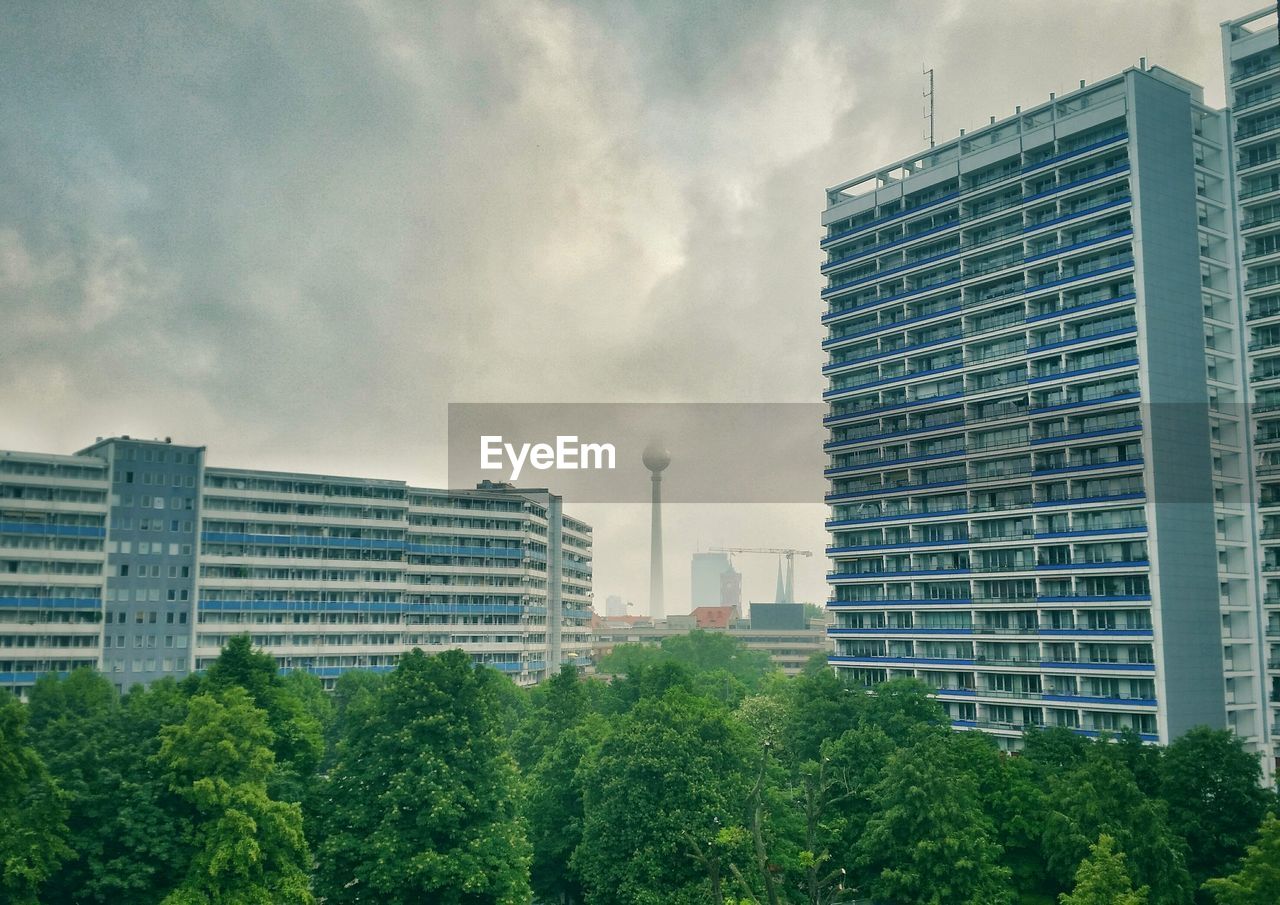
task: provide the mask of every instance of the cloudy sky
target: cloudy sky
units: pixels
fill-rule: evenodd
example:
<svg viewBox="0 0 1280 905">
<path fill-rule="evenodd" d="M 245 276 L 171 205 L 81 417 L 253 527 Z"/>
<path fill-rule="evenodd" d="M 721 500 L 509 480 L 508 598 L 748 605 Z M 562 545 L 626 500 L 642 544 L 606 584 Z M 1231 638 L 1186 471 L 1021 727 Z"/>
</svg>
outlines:
<svg viewBox="0 0 1280 905">
<path fill-rule="evenodd" d="M 117 3 L 16 0 L 5 5 L 0 39 L 0 448 L 72 452 L 101 435 L 163 436 L 208 446 L 211 464 L 391 477 L 442 485 L 448 402 L 814 401 L 820 392 L 818 239 L 823 189 L 921 147 L 921 64 L 936 68 L 939 139 L 1134 64 L 1141 55 L 1205 85 L 1209 102 L 1223 102 L 1218 22 L 1248 13 L 1261 2 L 1138 0 L 761 3 L 416 2 L 238 3 L 137 2 L 128 16 Z M 688 555 L 698 544 L 822 547 L 822 506 L 684 506 L 667 512 L 669 611 L 687 607 Z M 643 604 L 647 594 L 647 513 L 643 506 L 577 507 L 597 528 L 597 599 L 618 592 Z M 748 598 L 771 598 L 774 562 L 743 559 Z M 822 557 L 813 557 L 798 575 L 802 596 L 822 600 Z"/>
</svg>

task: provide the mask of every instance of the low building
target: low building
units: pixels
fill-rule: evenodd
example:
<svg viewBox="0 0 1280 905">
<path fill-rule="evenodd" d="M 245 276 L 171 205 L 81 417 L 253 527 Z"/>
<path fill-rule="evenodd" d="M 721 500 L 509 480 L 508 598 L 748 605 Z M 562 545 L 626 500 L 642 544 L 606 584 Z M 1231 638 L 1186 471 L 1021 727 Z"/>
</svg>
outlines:
<svg viewBox="0 0 1280 905">
<path fill-rule="evenodd" d="M 591 527 L 563 512 L 562 498 L 548 491 L 487 482 L 470 491 L 415 488 L 402 481 L 205 466 L 205 448 L 121 437 L 101 440 L 74 456 L 0 452 L 0 677 L 0 684 L 22 697 L 41 674 L 94 665 L 120 688 L 206 668 L 231 636 L 247 633 L 285 669 L 306 669 L 330 685 L 348 669 L 391 670 L 400 655 L 416 646 L 428 651 L 456 648 L 528 685 L 570 663 L 583 669 L 591 665 Z"/>
<path fill-rule="evenodd" d="M 758 626 L 747 620 L 734 618 L 722 626 L 708 626 L 701 630 L 722 632 L 743 643 L 747 649 L 765 651 L 784 674 L 794 675 L 800 672 L 815 653 L 826 653 L 829 649 L 825 622 L 821 620 L 802 621 L 799 625 L 779 625 Z M 594 659 L 597 663 L 617 645 L 625 643 L 642 643 L 659 644 L 664 638 L 686 634 L 700 627 L 695 623 L 698 609 L 720 610 L 734 608 L 696 608 L 695 613 L 684 617 L 671 617 L 656 623 L 647 617 L 596 618 L 592 624 L 595 634 Z M 803 618 L 804 604 L 780 605 L 796 607 Z M 759 607 L 780 606 L 771 604 L 752 604 L 752 613 Z M 717 612 L 716 621 L 724 621 Z"/>
</svg>

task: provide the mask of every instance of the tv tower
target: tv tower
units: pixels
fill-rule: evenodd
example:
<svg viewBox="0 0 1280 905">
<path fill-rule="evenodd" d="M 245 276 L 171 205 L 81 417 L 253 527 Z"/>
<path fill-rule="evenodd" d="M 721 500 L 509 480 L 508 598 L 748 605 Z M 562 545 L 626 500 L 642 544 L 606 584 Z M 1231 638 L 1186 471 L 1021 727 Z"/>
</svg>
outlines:
<svg viewBox="0 0 1280 905">
<path fill-rule="evenodd" d="M 655 622 L 665 617 L 661 501 L 661 472 L 670 465 L 671 458 L 670 453 L 657 442 L 653 442 L 643 451 L 643 463 L 651 473 L 652 490 L 650 586 L 649 615 Z"/>
</svg>

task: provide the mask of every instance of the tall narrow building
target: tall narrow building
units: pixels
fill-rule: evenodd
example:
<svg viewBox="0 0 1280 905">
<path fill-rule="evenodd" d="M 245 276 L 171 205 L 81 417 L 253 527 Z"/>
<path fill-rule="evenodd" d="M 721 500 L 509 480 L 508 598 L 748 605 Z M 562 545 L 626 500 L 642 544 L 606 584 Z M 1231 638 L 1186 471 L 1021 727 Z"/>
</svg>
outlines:
<svg viewBox="0 0 1280 905">
<path fill-rule="evenodd" d="M 1252 389 L 1249 437 L 1253 480 L 1245 497 L 1255 517 L 1248 528 L 1256 544 L 1256 564 L 1260 577 L 1260 606 L 1256 611 L 1232 613 L 1226 651 L 1229 677 L 1246 668 L 1256 680 L 1247 690 L 1236 680 L 1235 707 L 1244 692 L 1261 702 L 1258 731 L 1267 735 L 1268 762 L 1280 764 L 1277 736 L 1280 732 L 1280 46 L 1275 5 L 1222 25 L 1225 82 L 1233 152 L 1228 163 L 1232 166 L 1242 311 L 1246 326 L 1248 382 Z M 1233 705 L 1232 679 L 1228 678 L 1228 705 Z"/>
<path fill-rule="evenodd" d="M 1028 728 L 1063 725 L 1088 736 L 1130 728 L 1149 741 L 1168 742 L 1194 725 L 1232 726 L 1259 752 L 1267 746 L 1251 620 L 1257 596 L 1248 500 L 1250 475 L 1227 114 L 1205 107 L 1198 85 L 1146 63 L 830 189 L 823 218 L 828 400 L 833 666 L 858 683 L 911 675 L 931 684 L 956 727 L 987 730 L 1013 749 Z M 1223 664 L 1236 632 L 1243 637 L 1239 663 Z"/>
</svg>

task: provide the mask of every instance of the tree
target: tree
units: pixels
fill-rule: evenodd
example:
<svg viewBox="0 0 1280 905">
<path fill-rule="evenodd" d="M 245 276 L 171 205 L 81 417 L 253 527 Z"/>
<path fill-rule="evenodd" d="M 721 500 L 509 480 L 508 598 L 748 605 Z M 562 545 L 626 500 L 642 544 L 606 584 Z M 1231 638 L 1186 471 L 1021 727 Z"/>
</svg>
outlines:
<svg viewBox="0 0 1280 905">
<path fill-rule="evenodd" d="M 1197 727 L 1177 739 L 1169 746 L 1160 763 L 1160 796 L 1168 806 L 1169 827 L 1185 839 L 1189 851 L 1188 868 L 1197 886 L 1212 877 L 1223 876 L 1232 870 L 1255 835 L 1265 813 L 1269 794 L 1260 786 L 1261 770 L 1257 756 L 1246 751 L 1239 737 L 1228 731 Z"/>
<path fill-rule="evenodd" d="M 705 673 L 724 672 L 750 691 L 757 689 L 764 677 L 777 671 L 767 652 L 749 649 L 739 640 L 721 632 L 694 630 L 687 634 L 665 637 L 659 647 L 641 644 L 623 644 L 617 646 L 600 661 L 599 668 L 603 673 L 632 675 L 661 664 L 674 664 L 682 667 L 695 677 Z M 723 680 L 712 685 L 724 686 Z"/>
<path fill-rule="evenodd" d="M 663 639 L 661 645 L 662 652 L 673 661 L 685 667 L 695 674 L 723 671 L 740 682 L 750 690 L 754 690 L 764 676 L 776 669 L 767 652 L 749 649 L 739 640 L 721 632 L 695 630 L 685 635 L 670 636 Z"/>
<path fill-rule="evenodd" d="M 362 731 L 369 726 L 375 712 L 377 698 L 385 680 L 384 674 L 362 669 L 350 669 L 341 673 L 337 680 L 333 693 L 334 716 L 326 731 L 327 749 L 327 761 L 333 761 L 340 740 L 348 735 Z"/>
<path fill-rule="evenodd" d="M 216 693 L 234 687 L 243 688 L 249 695 L 254 705 L 265 712 L 272 735 L 276 766 L 272 774 L 272 796 L 283 800 L 302 801 L 310 779 L 318 767 L 324 752 L 323 706 L 314 701 L 318 681 L 311 677 L 301 677 L 285 681 L 280 674 L 273 656 L 265 651 L 254 649 L 249 634 L 232 636 L 204 676 L 200 688 Z"/>
<path fill-rule="evenodd" d="M 818 673 L 797 675 L 787 685 L 781 695 L 786 706 L 781 735 L 787 755 L 793 764 L 819 760 L 822 743 L 862 724 L 871 698 L 862 688 L 856 688 L 845 681 L 828 667 Z"/>
<path fill-rule="evenodd" d="M 1263 823 L 1256 843 L 1248 846 L 1239 870 L 1227 877 L 1212 879 L 1205 884 L 1205 888 L 1211 892 L 1218 905 L 1273 905 L 1280 900 L 1280 818 L 1272 814 L 1267 817 Z"/>
<path fill-rule="evenodd" d="M 630 712 L 614 718 L 611 730 L 592 757 L 583 763 L 584 817 L 582 840 L 572 858 L 572 868 L 580 877 L 590 905 L 662 905 L 723 900 L 732 864 L 751 866 L 753 859 L 743 817 L 755 777 L 757 750 L 745 728 L 721 706 L 676 687 L 661 697 L 641 699 Z"/>
<path fill-rule="evenodd" d="M 532 847 L 531 884 L 535 893 L 546 901 L 577 903 L 584 899 L 584 891 L 576 872 L 570 869 L 571 857 L 581 842 L 585 819 L 581 765 L 607 733 L 608 725 L 602 716 L 590 715 L 585 719 L 564 729 L 526 776 L 526 793 L 522 808 L 528 827 L 528 836 Z"/>
<path fill-rule="evenodd" d="M 266 787 L 274 766 L 273 737 L 264 712 L 253 706 L 251 696 L 241 687 L 228 687 L 217 696 L 203 693 L 191 699 L 185 721 L 160 729 L 161 747 L 155 758 L 164 769 L 170 787 L 192 809 L 194 854 L 180 885 L 163 900 L 163 905 L 205 905 L 239 903 L 246 905 L 310 905 L 314 900 L 309 890 L 310 858 L 299 805 L 271 800 Z"/>
<path fill-rule="evenodd" d="M 1125 855 L 1115 849 L 1115 840 L 1104 834 L 1090 848 L 1090 855 L 1080 865 L 1075 876 L 1075 886 L 1072 893 L 1060 895 L 1060 905 L 1145 905 L 1148 901 L 1148 890 L 1145 886 L 1135 891 L 1125 868 Z"/>
<path fill-rule="evenodd" d="M 858 844 L 860 862 L 868 877 L 866 888 L 873 900 L 911 905 L 999 905 L 1013 901 L 1008 869 L 999 864 L 1000 851 L 989 819 L 982 811 L 974 777 L 957 768 L 957 760 L 949 744 L 950 735 L 927 734 L 909 748 L 901 749 L 891 756 L 874 791 L 875 809 Z"/>
<path fill-rule="evenodd" d="M 913 679 L 895 679 L 876 685 L 874 694 L 867 700 L 866 711 L 861 720 L 877 726 L 901 745 L 908 744 L 922 732 L 949 729 L 940 704 L 931 694 L 931 689 L 923 682 Z"/>
<path fill-rule="evenodd" d="M 819 760 L 806 762 L 799 767 L 800 799 L 804 813 L 803 844 L 799 859 L 803 877 L 802 882 L 810 905 L 820 905 L 829 902 L 838 885 L 857 882 L 858 846 L 873 811 L 873 792 L 880 779 L 884 765 L 894 749 L 894 744 L 878 726 L 868 725 L 822 743 Z"/>
<path fill-rule="evenodd" d="M 160 901 L 172 888 L 190 858 L 186 809 L 167 787 L 159 768 L 148 759 L 158 750 L 157 733 L 161 725 L 180 720 L 185 714 L 186 700 L 172 679 L 156 683 L 150 691 L 137 686 L 122 703 L 109 681 L 91 669 L 78 669 L 65 678 L 50 673 L 37 681 L 30 698 L 32 741 L 48 765 L 49 772 L 66 794 L 70 848 L 76 853 L 50 878 L 42 894 L 47 901 L 115 903 L 121 901 Z"/>
<path fill-rule="evenodd" d="M 63 861 L 73 854 L 67 845 L 66 810 L 64 796 L 50 777 L 41 758 L 29 741 L 26 728 L 27 714 L 23 705 L 11 694 L 4 694 L 0 704 L 0 891 L 5 901 L 20 905 L 36 905 L 38 891 Z"/>
<path fill-rule="evenodd" d="M 111 819 L 115 810 L 125 804 L 116 793 L 119 779 L 113 767 L 116 753 L 123 743 L 119 702 L 114 687 L 93 669 L 81 668 L 64 677 L 51 672 L 38 679 L 31 692 L 28 707 L 30 740 L 63 793 L 67 809 L 68 843 L 75 856 L 68 859 L 44 886 L 43 897 L 52 901 L 95 901 L 90 886 L 94 873 L 102 869 Z"/>
<path fill-rule="evenodd" d="M 527 769 L 537 763 L 563 733 L 583 719 L 588 709 L 587 695 L 584 684 L 579 678 L 576 667 L 564 664 L 560 671 L 531 691 L 528 709 L 516 731 L 513 741 L 514 753 L 521 767 Z"/>
<path fill-rule="evenodd" d="M 528 901 L 530 849 L 523 820 L 517 814 L 518 773 L 507 743 L 499 701 L 509 680 L 492 669 L 473 666 L 469 655 L 454 649 L 430 658 L 417 649 L 404 656 L 376 693 L 366 714 L 340 742 L 338 759 L 322 792 L 321 839 L 317 846 L 317 890 L 329 903 L 431 902 L 437 905 L 514 905 Z"/>
<path fill-rule="evenodd" d="M 1087 857 L 1090 843 L 1102 835 L 1110 835 L 1125 854 L 1134 881 L 1149 886 L 1152 905 L 1184 905 L 1191 900 L 1192 883 L 1186 869 L 1185 842 L 1168 828 L 1163 802 L 1145 797 L 1109 742 L 1086 742 L 1084 757 L 1074 766 L 1052 773 L 1045 779 L 1048 804 L 1043 823 L 1043 855 L 1048 875 L 1061 891 L 1069 887 L 1079 863 Z"/>
<path fill-rule="evenodd" d="M 621 713 L 630 709 L 642 700 L 660 698 L 672 689 L 679 688 L 690 693 L 694 692 L 693 674 L 685 667 L 668 660 L 658 660 L 649 665 L 637 666 L 623 677 L 613 679 L 608 686 L 608 694 L 604 702 L 607 712 Z"/>
<path fill-rule="evenodd" d="M 1048 807 L 1043 778 L 1037 775 L 1036 765 L 1025 756 L 1009 757 L 1000 756 L 998 780 L 992 785 L 980 788 L 984 803 L 984 811 L 993 819 L 997 840 L 1003 849 L 1002 863 L 1011 869 L 1013 885 L 1023 901 L 1053 900 L 1060 887 L 1048 874 L 1042 853 L 1043 845 L 1042 838 Z M 980 733 L 963 733 L 962 737 L 985 735 Z"/>
</svg>

